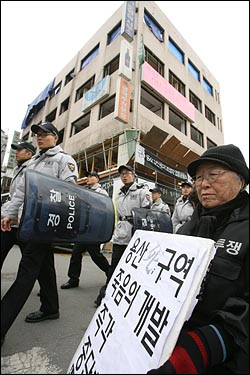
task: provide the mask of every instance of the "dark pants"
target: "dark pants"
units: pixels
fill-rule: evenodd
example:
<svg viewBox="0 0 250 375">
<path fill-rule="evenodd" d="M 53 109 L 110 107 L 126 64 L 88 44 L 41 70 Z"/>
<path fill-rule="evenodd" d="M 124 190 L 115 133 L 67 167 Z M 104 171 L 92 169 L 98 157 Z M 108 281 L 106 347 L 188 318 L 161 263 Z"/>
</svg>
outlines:
<svg viewBox="0 0 250 375">
<path fill-rule="evenodd" d="M 53 314 L 59 312 L 59 304 L 54 263 L 54 254 L 50 244 L 27 243 L 23 251 L 17 274 L 16 279 L 6 293 L 1 302 L 1 336 L 5 335 L 15 320 L 28 298 L 37 279 L 40 286 L 40 295 L 41 305 L 40 310 L 44 312 Z"/>
<path fill-rule="evenodd" d="M 108 283 L 112 276 L 115 270 L 115 269 L 119 262 L 127 246 L 128 245 L 123 245 L 113 244 L 112 256 L 110 269 L 109 270 L 108 276 L 106 284 L 108 284 Z"/>
<path fill-rule="evenodd" d="M 109 263 L 105 256 L 100 252 L 100 245 L 89 245 L 75 244 L 72 252 L 68 273 L 69 278 L 73 281 L 78 282 L 80 277 L 82 265 L 82 254 L 84 251 L 88 251 L 94 263 L 107 275 L 108 275 L 109 267 Z"/>
<path fill-rule="evenodd" d="M 97 297 L 95 301 L 95 302 L 98 307 L 101 303 L 101 302 L 105 295 L 107 286 L 119 262 L 127 246 L 128 245 L 123 245 L 113 244 L 112 253 L 111 265 L 110 265 L 107 277 L 106 284 L 102 286 Z"/>
<path fill-rule="evenodd" d="M 20 242 L 17 240 L 17 236 L 18 228 L 12 226 L 11 231 L 2 232 L 1 230 L 1 268 L 2 270 L 3 263 L 12 247 L 16 244 L 19 245 L 21 251 L 21 253 L 25 245 L 24 243 Z"/>
</svg>

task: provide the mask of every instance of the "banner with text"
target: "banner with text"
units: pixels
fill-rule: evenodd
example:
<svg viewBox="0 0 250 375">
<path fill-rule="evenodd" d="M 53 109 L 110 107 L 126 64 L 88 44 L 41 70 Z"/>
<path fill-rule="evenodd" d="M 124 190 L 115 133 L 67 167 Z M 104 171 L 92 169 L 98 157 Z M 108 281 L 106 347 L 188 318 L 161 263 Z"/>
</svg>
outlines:
<svg viewBox="0 0 250 375">
<path fill-rule="evenodd" d="M 96 311 L 68 368 L 68 374 L 85 374 L 89 373 L 112 374 L 142 374 L 153 368 L 157 367 L 167 360 L 175 345 L 180 331 L 184 323 L 190 316 L 197 302 L 197 296 L 208 266 L 215 253 L 214 241 L 209 239 L 173 234 L 137 230 L 132 238 L 115 270 L 106 290 L 106 294 L 100 306 Z"/>
<path fill-rule="evenodd" d="M 161 173 L 169 176 L 175 179 L 184 180 L 182 181 L 190 180 L 188 173 L 177 169 L 165 163 L 161 160 L 155 155 L 144 148 L 144 147 L 137 143 L 136 147 L 135 156 L 135 162 L 137 162 L 145 166 Z"/>
<path fill-rule="evenodd" d="M 85 112 L 89 110 L 90 108 L 109 95 L 110 85 L 110 75 L 106 76 L 92 87 L 87 92 L 83 94 L 82 101 L 82 111 Z"/>
</svg>

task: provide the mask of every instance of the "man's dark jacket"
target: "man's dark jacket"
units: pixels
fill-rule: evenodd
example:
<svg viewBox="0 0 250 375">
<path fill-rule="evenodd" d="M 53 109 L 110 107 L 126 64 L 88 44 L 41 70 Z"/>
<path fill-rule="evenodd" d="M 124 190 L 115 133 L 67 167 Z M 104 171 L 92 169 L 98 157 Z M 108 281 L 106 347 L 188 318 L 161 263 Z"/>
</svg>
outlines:
<svg viewBox="0 0 250 375">
<path fill-rule="evenodd" d="M 249 196 L 247 192 L 243 191 L 233 200 L 223 205 L 210 209 L 206 209 L 199 204 L 196 208 L 190 221 L 185 224 L 179 229 L 178 234 L 180 234 L 210 238 L 216 242 L 216 254 L 211 264 L 201 288 L 198 302 L 189 320 L 185 324 L 184 328 L 188 330 L 211 324 L 218 324 L 233 337 L 232 343 L 233 343 L 232 353 L 230 357 L 226 362 L 212 369 L 207 373 L 230 373 L 245 374 L 249 373 Z"/>
</svg>

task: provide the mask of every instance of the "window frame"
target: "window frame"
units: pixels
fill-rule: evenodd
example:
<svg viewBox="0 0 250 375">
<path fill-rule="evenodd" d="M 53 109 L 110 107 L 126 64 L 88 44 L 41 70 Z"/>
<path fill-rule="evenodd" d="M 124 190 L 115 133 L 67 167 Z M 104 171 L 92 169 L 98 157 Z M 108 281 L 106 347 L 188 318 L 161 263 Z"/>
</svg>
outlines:
<svg viewBox="0 0 250 375">
<path fill-rule="evenodd" d="M 184 83 L 170 70 L 169 71 L 169 83 L 179 92 L 185 97 L 186 97 L 186 87 Z M 177 84 L 177 88 L 176 86 Z"/>
<path fill-rule="evenodd" d="M 71 137 L 77 134 L 83 130 L 90 126 L 90 117 L 91 111 L 88 111 L 87 113 L 82 116 L 81 115 L 78 119 L 71 123 L 70 137 Z M 78 131 L 74 131 L 77 129 L 76 126 L 82 127 Z M 83 121 L 82 125 L 81 123 L 77 125 L 75 124 L 82 121 Z"/>
<path fill-rule="evenodd" d="M 75 103 L 81 99 L 85 93 L 93 87 L 95 83 L 95 75 L 94 75 L 89 79 L 82 85 L 77 89 L 76 88 L 75 99 Z"/>
<path fill-rule="evenodd" d="M 213 113 L 214 112 L 210 110 L 212 109 L 209 109 L 205 104 L 205 118 L 211 122 L 215 127 L 216 125 L 215 114 Z"/>
<path fill-rule="evenodd" d="M 185 64 L 185 54 L 178 46 L 173 40 L 171 37 L 169 37 L 168 42 L 168 49 L 184 66 Z"/>
<path fill-rule="evenodd" d="M 176 129 L 182 133 L 186 135 L 187 135 L 187 122 L 185 118 L 171 107 L 169 107 L 169 120 L 168 118 L 169 125 L 173 126 Z M 170 116 L 174 116 L 176 118 L 172 120 L 176 120 L 177 117 L 180 120 L 182 120 L 182 123 L 180 124 L 175 124 L 171 122 L 171 120 Z"/>
<path fill-rule="evenodd" d="M 196 80 L 200 82 L 200 72 L 198 68 L 196 68 L 196 67 L 188 58 L 188 70 Z"/>
<path fill-rule="evenodd" d="M 199 145 L 204 148 L 204 134 L 191 124 L 190 127 L 190 134 L 191 140 L 198 144 Z M 200 142 L 199 140 L 200 138 Z"/>
<path fill-rule="evenodd" d="M 140 104 L 159 117 L 163 119 L 165 119 L 164 106 L 164 102 L 161 98 L 154 94 L 152 92 L 146 85 L 142 85 L 141 87 Z M 156 102 L 158 102 L 159 108 L 154 110 L 151 110 L 157 106 L 152 104 Z M 152 106 L 150 109 L 149 104 L 153 105 Z"/>
<path fill-rule="evenodd" d="M 190 89 L 189 91 L 189 100 L 200 113 L 202 113 L 202 103 L 201 99 L 199 99 L 197 95 L 195 95 Z"/>
</svg>

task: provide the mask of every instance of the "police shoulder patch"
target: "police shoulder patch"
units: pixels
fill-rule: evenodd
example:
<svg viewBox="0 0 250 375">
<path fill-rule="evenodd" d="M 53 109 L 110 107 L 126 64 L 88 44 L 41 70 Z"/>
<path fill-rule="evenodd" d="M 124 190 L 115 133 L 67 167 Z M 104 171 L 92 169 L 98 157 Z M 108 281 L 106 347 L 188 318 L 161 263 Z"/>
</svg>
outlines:
<svg viewBox="0 0 250 375">
<path fill-rule="evenodd" d="M 75 169 L 75 164 L 73 163 L 68 162 L 67 165 L 68 163 L 68 168 L 73 172 Z"/>
</svg>

